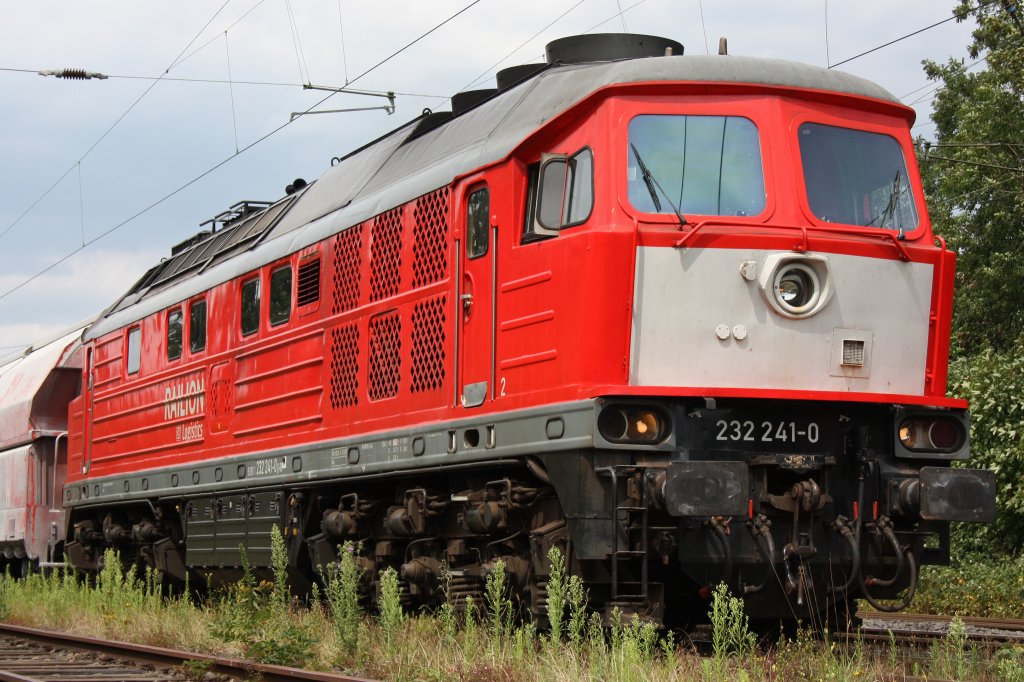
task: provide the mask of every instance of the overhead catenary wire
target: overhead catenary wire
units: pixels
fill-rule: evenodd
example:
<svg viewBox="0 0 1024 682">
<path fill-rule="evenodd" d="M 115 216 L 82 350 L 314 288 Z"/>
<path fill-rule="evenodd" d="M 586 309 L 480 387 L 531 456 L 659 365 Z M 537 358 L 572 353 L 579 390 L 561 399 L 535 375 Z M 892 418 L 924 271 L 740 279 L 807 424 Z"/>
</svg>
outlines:
<svg viewBox="0 0 1024 682">
<path fill-rule="evenodd" d="M 197 78 L 161 76 L 148 76 L 117 74 L 109 74 L 108 79 L 122 79 L 172 82 L 206 84 L 230 84 L 234 85 L 259 86 L 290 88 L 306 88 L 306 84 L 302 83 L 274 81 L 231 80 L 212 78 Z M 449 95 L 440 95 L 398 91 L 393 91 L 397 96 L 448 99 Z M 40 69 L 31 69 L 0 67 L 0 72 L 16 72 L 37 75 Z M 361 91 L 385 95 L 386 91 L 372 90 Z"/>
<path fill-rule="evenodd" d="M 339 19 L 340 45 L 342 56 L 343 69 L 345 84 L 347 85 L 349 81 L 347 63 L 347 57 L 345 43 L 344 26 L 344 22 L 342 13 L 341 0 L 337 0 L 338 13 Z"/>
<path fill-rule="evenodd" d="M 238 135 L 237 118 L 235 105 L 234 88 L 232 78 L 230 52 L 228 33 L 226 30 L 223 35 L 225 43 L 226 62 L 228 77 L 229 93 L 231 104 L 231 108 L 235 148 L 236 154 L 238 151 Z"/>
<path fill-rule="evenodd" d="M 463 87 L 462 90 L 467 90 L 478 84 L 497 69 L 496 68 L 512 57 L 516 53 L 577 8 L 587 0 L 578 0 L 561 14 L 538 31 L 521 43 L 515 48 Z"/>
<path fill-rule="evenodd" d="M 950 17 L 917 30 L 885 43 L 833 64 L 828 64 L 827 68 L 830 69 L 855 60 L 872 53 L 939 26 L 951 21 L 961 19 L 976 11 L 1000 1 L 1001 0 L 988 0 L 975 7 L 959 13 L 955 13 Z"/>
<path fill-rule="evenodd" d="M 697 0 L 701 22 L 706 54 L 710 55 L 709 42 L 708 44 L 706 25 L 702 3 L 702 0 Z"/>
<path fill-rule="evenodd" d="M 302 47 L 297 23 L 295 19 L 291 3 L 291 0 L 285 0 L 285 5 L 287 12 L 288 20 L 296 55 L 301 81 L 307 84 L 311 83 L 308 67 Z"/>
<path fill-rule="evenodd" d="M 6 235 L 46 197 L 62 182 L 65 177 L 82 162 L 124 119 L 148 94 L 161 79 L 157 78 L 114 122 L 58 179 L 6 228 L 0 234 L 0 240 Z M 224 8 L 230 0 L 225 0 L 222 4 L 202 28 L 181 51 L 167 68 L 164 73 L 174 67 L 182 56 L 216 18 Z"/>
<path fill-rule="evenodd" d="M 120 229 L 178 194 L 239 156 L 291 125 L 297 119 L 290 119 L 244 147 L 234 154 L 224 159 L 148 205 L 126 219 L 114 225 L 77 248 L 67 253 L 59 259 L 0 294 L 1 301 L 60 265 L 90 246 Z M 480 3 L 483 0 L 474 0 L 427 31 L 356 76 L 348 84 L 354 83 L 382 66 Z M 304 111 L 309 112 L 323 104 L 335 96 L 338 92 L 331 92 Z"/>
</svg>

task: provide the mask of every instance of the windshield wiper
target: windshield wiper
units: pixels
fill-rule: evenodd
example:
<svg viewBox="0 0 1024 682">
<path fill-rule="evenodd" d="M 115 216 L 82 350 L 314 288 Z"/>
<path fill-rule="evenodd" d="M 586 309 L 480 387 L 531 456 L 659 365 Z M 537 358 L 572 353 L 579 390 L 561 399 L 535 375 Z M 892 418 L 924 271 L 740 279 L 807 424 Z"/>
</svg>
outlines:
<svg viewBox="0 0 1024 682">
<path fill-rule="evenodd" d="M 661 212 L 662 207 L 655 188 L 661 192 L 669 204 L 679 221 L 680 229 L 683 229 L 688 223 L 679 210 L 646 165 L 634 143 L 630 143 L 630 145 L 641 171 L 644 182 L 656 208 L 657 212 Z"/>
<path fill-rule="evenodd" d="M 898 169 L 891 186 L 887 203 L 882 212 L 865 225 L 870 226 L 878 220 L 878 226 L 883 228 L 886 221 L 894 217 L 898 202 L 903 193 L 901 178 L 902 172 Z M 902 234 L 902 228 L 897 226 L 896 226 Z"/>
</svg>

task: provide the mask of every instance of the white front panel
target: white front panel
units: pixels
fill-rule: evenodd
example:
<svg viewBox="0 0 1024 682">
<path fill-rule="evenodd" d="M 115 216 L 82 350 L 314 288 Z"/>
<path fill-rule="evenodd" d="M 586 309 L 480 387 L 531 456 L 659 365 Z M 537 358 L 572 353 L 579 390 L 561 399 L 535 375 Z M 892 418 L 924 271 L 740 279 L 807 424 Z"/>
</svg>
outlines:
<svg viewBox="0 0 1024 682">
<path fill-rule="evenodd" d="M 932 265 L 835 254 L 815 254 L 826 257 L 834 291 L 829 301 L 817 314 L 805 319 L 786 319 L 770 309 L 758 281 L 766 258 L 779 251 L 640 247 L 637 256 L 630 381 L 634 385 L 868 392 L 920 395 L 924 389 L 932 279 Z M 844 339 L 863 352 L 863 363 L 856 366 L 843 365 Z"/>
</svg>

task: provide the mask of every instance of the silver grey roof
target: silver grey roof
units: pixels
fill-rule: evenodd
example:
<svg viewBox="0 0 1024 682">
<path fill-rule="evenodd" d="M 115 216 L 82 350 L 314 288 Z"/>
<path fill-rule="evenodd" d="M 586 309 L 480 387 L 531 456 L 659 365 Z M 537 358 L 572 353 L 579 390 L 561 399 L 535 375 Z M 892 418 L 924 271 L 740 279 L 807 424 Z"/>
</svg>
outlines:
<svg viewBox="0 0 1024 682">
<path fill-rule="evenodd" d="M 326 238 L 335 233 L 452 182 L 458 176 L 505 158 L 545 123 L 605 86 L 656 81 L 733 83 L 846 93 L 901 105 L 893 95 L 876 84 L 850 74 L 787 61 L 735 56 L 671 56 L 564 66 L 548 69 L 522 84 L 508 90 L 427 133 L 414 138 L 415 125 L 404 126 L 329 168 L 321 178 L 307 188 L 287 213 L 254 248 L 174 283 L 139 292 L 114 307 L 85 334 L 87 339 L 96 338 Z"/>
</svg>

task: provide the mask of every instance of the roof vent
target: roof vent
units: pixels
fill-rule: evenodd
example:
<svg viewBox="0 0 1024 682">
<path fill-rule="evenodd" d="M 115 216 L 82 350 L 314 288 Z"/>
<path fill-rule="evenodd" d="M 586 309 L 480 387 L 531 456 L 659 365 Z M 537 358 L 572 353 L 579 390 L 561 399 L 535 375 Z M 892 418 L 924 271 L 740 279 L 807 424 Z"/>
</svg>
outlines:
<svg viewBox="0 0 1024 682">
<path fill-rule="evenodd" d="M 499 92 L 503 92 L 536 75 L 548 67 L 548 64 L 542 63 L 532 63 L 508 67 L 500 70 L 496 73 L 497 88 Z"/>
<path fill-rule="evenodd" d="M 478 89 L 474 90 L 465 91 L 454 94 L 451 99 L 452 105 L 452 112 L 456 117 L 497 94 L 498 90 L 494 89 Z"/>
<path fill-rule="evenodd" d="M 684 48 L 681 43 L 667 38 L 647 35 L 619 33 L 608 33 L 564 37 L 548 43 L 545 49 L 546 59 L 549 64 L 577 64 L 591 62 L 611 61 L 683 54 Z"/>
</svg>

